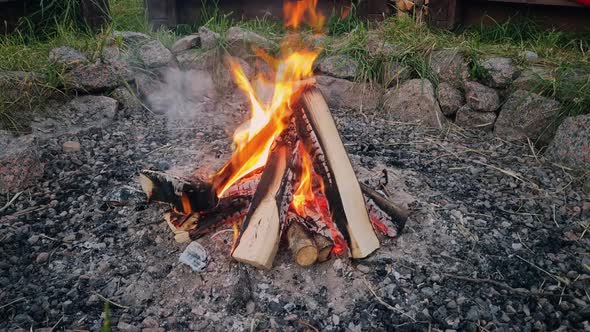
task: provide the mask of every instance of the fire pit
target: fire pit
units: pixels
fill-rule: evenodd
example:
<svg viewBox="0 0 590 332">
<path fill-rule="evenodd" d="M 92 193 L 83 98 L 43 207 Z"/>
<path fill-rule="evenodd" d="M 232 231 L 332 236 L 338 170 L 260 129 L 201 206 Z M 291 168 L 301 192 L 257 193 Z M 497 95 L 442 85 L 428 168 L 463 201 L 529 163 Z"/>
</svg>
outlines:
<svg viewBox="0 0 590 332">
<path fill-rule="evenodd" d="M 152 170 L 141 171 L 140 183 L 150 200 L 172 204 L 173 208 L 164 215 L 178 242 L 194 241 L 217 227 L 232 226 L 234 230 L 234 239 L 231 251 L 233 259 L 264 269 L 270 269 L 282 238 L 286 238 L 294 259 L 300 265 L 305 266 L 328 260 L 331 254 L 365 258 L 380 247 L 376 232 L 392 237 L 397 236 L 404 227 L 407 212 L 376 191 L 358 182 L 330 111 L 321 93 L 314 87 L 313 64 L 320 50 L 306 47 L 296 31 L 303 22 L 319 32 L 326 18 L 315 9 L 316 1 L 307 0 L 296 2 L 285 1 L 286 25 L 295 31 L 283 40 L 280 56 L 275 58 L 261 50 L 254 50 L 270 69 L 265 73 L 259 73 L 251 83 L 236 60 L 227 58 L 236 83 L 248 97 L 251 105 L 251 118 L 236 129 L 234 136 L 235 152 L 222 168 L 208 179 L 198 177 L 180 178 Z"/>
</svg>

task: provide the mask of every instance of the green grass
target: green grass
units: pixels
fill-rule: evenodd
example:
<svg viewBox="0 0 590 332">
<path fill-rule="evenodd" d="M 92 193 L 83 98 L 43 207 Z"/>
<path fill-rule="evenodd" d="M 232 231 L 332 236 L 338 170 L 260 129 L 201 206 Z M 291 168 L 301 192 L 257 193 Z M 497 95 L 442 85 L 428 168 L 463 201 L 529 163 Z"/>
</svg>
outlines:
<svg viewBox="0 0 590 332">
<path fill-rule="evenodd" d="M 476 27 L 457 33 L 435 30 L 416 24 L 411 17 L 391 17 L 377 23 L 370 23 L 358 17 L 354 5 L 347 16 L 335 12 L 328 20 L 325 29 L 328 35 L 323 55 L 348 54 L 358 61 L 361 69 L 357 80 L 381 83 L 383 70 L 390 61 L 400 62 L 410 68 L 413 76 L 431 79 L 434 84 L 438 83 L 427 62 L 428 55 L 432 50 L 440 48 L 459 48 L 469 61 L 472 78 L 482 79 L 488 74 L 480 65 L 482 59 L 492 56 L 508 56 L 518 60 L 521 66 L 529 66 L 518 55 L 524 50 L 534 51 L 540 56 L 536 64 L 555 74 L 549 79 L 540 81 L 539 92 L 560 101 L 566 115 L 590 113 L 590 82 L 572 79 L 572 73 L 584 69 L 590 71 L 590 35 L 576 35 L 555 30 L 546 30 L 529 21 L 521 20 L 483 27 Z M 231 26 L 240 26 L 277 40 L 287 32 L 280 23 L 265 17 L 257 20 L 241 21 L 221 12 L 215 0 L 200 0 L 204 8 L 200 20 L 188 25 L 178 27 L 175 31 L 163 30 L 152 32 L 148 26 L 142 0 L 110 0 L 112 23 L 98 34 L 91 33 L 83 27 L 77 14 L 77 0 L 51 0 L 45 2 L 45 7 L 30 19 L 22 21 L 16 33 L 0 37 L 0 71 L 34 71 L 46 77 L 46 81 L 42 86 L 23 93 L 25 106 L 0 94 L 0 126 L 23 129 L 18 125 L 28 112 L 37 109 L 48 97 L 67 93 L 60 90 L 61 72 L 48 63 L 47 56 L 52 48 L 65 45 L 78 49 L 86 54 L 94 61 L 114 29 L 144 32 L 170 46 L 181 35 L 196 32 L 200 26 L 204 25 L 224 36 Z M 372 57 L 367 52 L 366 43 L 372 33 L 396 47 L 396 52 L 387 56 Z"/>
</svg>

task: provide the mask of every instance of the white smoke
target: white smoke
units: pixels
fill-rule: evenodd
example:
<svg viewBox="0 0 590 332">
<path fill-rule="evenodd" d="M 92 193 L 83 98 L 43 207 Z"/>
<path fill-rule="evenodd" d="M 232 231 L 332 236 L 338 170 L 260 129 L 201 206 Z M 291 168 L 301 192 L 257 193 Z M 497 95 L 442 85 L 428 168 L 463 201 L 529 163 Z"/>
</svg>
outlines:
<svg viewBox="0 0 590 332">
<path fill-rule="evenodd" d="M 173 121 L 182 120 L 191 120 L 197 118 L 197 116 L 211 107 L 215 96 L 215 87 L 210 74 L 205 71 L 194 70 L 182 71 L 176 68 L 168 68 L 163 75 L 163 81 L 157 90 L 150 94 L 147 98 L 151 110 L 156 113 L 165 114 Z"/>
</svg>

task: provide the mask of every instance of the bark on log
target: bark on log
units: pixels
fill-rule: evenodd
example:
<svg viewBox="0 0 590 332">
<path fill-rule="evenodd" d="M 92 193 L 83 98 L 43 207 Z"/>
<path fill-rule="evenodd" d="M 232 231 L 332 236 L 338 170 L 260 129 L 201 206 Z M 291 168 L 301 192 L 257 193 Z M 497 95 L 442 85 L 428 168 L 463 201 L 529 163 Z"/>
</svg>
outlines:
<svg viewBox="0 0 590 332">
<path fill-rule="evenodd" d="M 361 188 L 366 198 L 372 200 L 376 206 L 391 218 L 391 221 L 396 233 L 396 234 L 392 236 L 396 236 L 400 234 L 405 226 L 408 216 L 408 210 L 405 208 L 397 205 L 383 196 L 379 193 L 366 185 L 362 183 L 360 183 Z"/>
<path fill-rule="evenodd" d="M 292 174 L 289 166 L 292 156 L 292 144 L 279 138 L 272 149 L 266 166 L 263 172 L 257 189 L 253 197 L 247 214 L 242 225 L 239 238 L 231 256 L 238 261 L 252 265 L 259 268 L 270 269 L 274 260 L 278 248 L 280 237 L 291 197 L 291 186 Z"/>
<path fill-rule="evenodd" d="M 172 204 L 176 210 L 188 214 L 194 212 L 204 211 L 209 210 L 216 206 L 218 201 L 215 191 L 210 183 L 204 181 L 196 178 L 186 179 L 161 172 L 150 170 L 141 170 L 139 177 L 139 181 L 143 190 L 146 193 L 148 201 L 157 201 Z"/>
<path fill-rule="evenodd" d="M 331 241 L 326 237 L 322 235 L 316 233 L 315 235 L 314 233 L 314 241 L 315 241 L 318 252 L 318 254 L 317 261 L 321 263 L 326 261 L 330 258 L 334 245 L 332 241 Z"/>
<path fill-rule="evenodd" d="M 299 222 L 294 221 L 289 224 L 287 231 L 287 238 L 290 250 L 296 263 L 301 266 L 309 266 L 315 263 L 318 258 L 318 249 L 313 238 Z"/>
<path fill-rule="evenodd" d="M 364 258 L 379 248 L 379 242 L 370 222 L 365 206 L 365 201 L 355 174 L 329 109 L 321 93 L 317 89 L 312 88 L 302 94 L 300 100 L 305 115 L 317 137 L 318 142 L 325 157 L 325 162 L 334 181 L 326 185 L 326 192 L 335 221 L 339 229 L 350 244 L 352 258 Z"/>
</svg>

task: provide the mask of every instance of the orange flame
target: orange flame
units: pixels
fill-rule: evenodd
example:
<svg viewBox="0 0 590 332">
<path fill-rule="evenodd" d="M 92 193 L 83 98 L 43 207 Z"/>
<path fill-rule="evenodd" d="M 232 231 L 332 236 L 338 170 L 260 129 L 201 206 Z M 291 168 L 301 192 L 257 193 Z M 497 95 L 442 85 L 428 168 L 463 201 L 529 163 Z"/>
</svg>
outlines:
<svg viewBox="0 0 590 332">
<path fill-rule="evenodd" d="M 251 108 L 250 119 L 237 128 L 233 136 L 235 151 L 230 161 L 215 175 L 213 181 L 218 196 L 222 196 L 224 192 L 236 182 L 253 171 L 264 166 L 267 161 L 272 144 L 286 127 L 292 112 L 290 108 L 290 101 L 296 99 L 305 85 L 305 81 L 313 76 L 313 64 L 320 51 L 303 49 L 292 37 L 283 40 L 280 57 L 274 58 L 260 49 L 254 50 L 258 57 L 268 65 L 273 71 L 269 78 L 259 75 L 251 83 L 238 62 L 230 57 L 228 62 L 235 81 L 238 86 L 248 97 Z M 304 0 L 295 2 L 287 1 L 283 4 L 286 20 L 285 25 L 296 28 L 303 22 L 309 24 L 315 28 L 321 28 L 326 18 L 316 11 L 317 0 Z M 270 94 L 270 98 L 263 97 Z"/>
<path fill-rule="evenodd" d="M 321 176 L 315 172 L 310 154 L 303 146 L 299 141 L 297 147 L 301 160 L 301 170 L 299 184 L 294 194 L 292 202 L 292 206 L 298 215 L 307 218 L 309 210 L 319 214 L 320 218 L 331 233 L 334 243 L 333 252 L 339 255 L 347 251 L 348 245 L 336 227 L 330 213 L 330 209 L 325 194 L 324 182 Z M 314 190 L 314 184 L 317 189 Z"/>
<path fill-rule="evenodd" d="M 315 196 L 313 188 L 313 180 L 315 174 L 311 158 L 309 154 L 300 142 L 297 145 L 298 152 L 301 157 L 301 172 L 298 186 L 294 194 L 292 203 L 294 208 L 298 215 L 302 216 L 306 216 L 305 207 L 307 203 L 315 201 Z M 323 193 L 323 182 L 320 177 L 321 190 Z"/>
<path fill-rule="evenodd" d="M 317 10 L 317 4 L 318 0 L 298 0 L 292 1 L 288 0 L 284 2 L 283 13 L 285 18 L 285 26 L 295 28 L 293 29 L 298 29 L 301 23 L 305 23 L 312 27 L 314 31 L 320 31 L 325 23 L 326 17 Z"/>
</svg>

